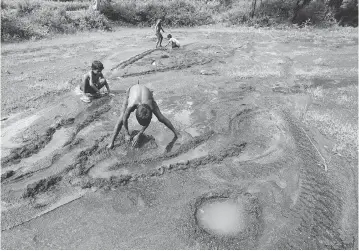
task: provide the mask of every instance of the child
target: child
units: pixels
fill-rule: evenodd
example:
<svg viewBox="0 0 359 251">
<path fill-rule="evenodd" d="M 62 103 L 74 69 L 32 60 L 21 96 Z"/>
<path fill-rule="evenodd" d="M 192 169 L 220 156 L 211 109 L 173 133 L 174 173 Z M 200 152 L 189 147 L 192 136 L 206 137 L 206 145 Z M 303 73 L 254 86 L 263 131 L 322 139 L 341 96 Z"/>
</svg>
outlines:
<svg viewBox="0 0 359 251">
<path fill-rule="evenodd" d="M 162 27 L 162 20 L 160 19 L 158 19 L 155 26 L 155 30 L 157 39 L 156 49 L 157 48 L 159 44 L 160 47 L 162 47 L 161 42 L 162 44 L 163 37 L 160 31 L 163 30 L 161 31 L 165 32 Z"/>
<path fill-rule="evenodd" d="M 172 46 L 172 48 L 179 48 L 180 46 L 180 44 L 178 40 L 174 38 L 173 38 L 171 34 L 168 34 L 167 37 L 169 40 L 169 41 L 165 47 L 167 47 L 170 42 Z"/>
<path fill-rule="evenodd" d="M 142 127 L 141 131 L 133 138 L 133 142 L 132 146 L 136 146 L 138 142 L 140 135 L 143 134 L 146 129 L 149 125 L 151 121 L 152 117 L 152 113 L 157 117 L 159 121 L 168 127 L 174 134 L 174 139 L 177 139 L 179 135 L 171 123 L 167 118 L 163 116 L 157 104 L 154 99 L 151 91 L 146 87 L 138 84 L 131 87 L 127 90 L 127 95 L 123 105 L 120 117 L 115 127 L 113 136 L 108 146 L 109 149 L 113 148 L 115 140 L 123 125 L 124 125 L 126 135 L 125 136 L 125 140 L 128 141 L 130 140 L 130 134 L 128 128 L 128 119 L 131 113 L 136 109 L 136 116 L 137 120 Z"/>
<path fill-rule="evenodd" d="M 80 99 L 85 102 L 91 102 L 92 98 L 97 98 L 101 96 L 100 91 L 101 88 L 105 86 L 108 92 L 109 95 L 110 93 L 110 89 L 108 84 L 102 73 L 103 68 L 104 70 L 103 64 L 99 61 L 94 61 L 91 67 L 91 71 L 90 71 L 83 76 L 82 85 L 80 86 L 80 90 L 85 94 L 83 98 Z"/>
</svg>

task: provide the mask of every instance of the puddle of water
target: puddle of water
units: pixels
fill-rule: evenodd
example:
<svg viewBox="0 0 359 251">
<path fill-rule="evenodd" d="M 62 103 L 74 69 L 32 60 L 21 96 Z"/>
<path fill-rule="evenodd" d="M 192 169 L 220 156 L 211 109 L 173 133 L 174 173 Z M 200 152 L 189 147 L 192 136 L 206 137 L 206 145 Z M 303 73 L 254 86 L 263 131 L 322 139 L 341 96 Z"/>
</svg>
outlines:
<svg viewBox="0 0 359 251">
<path fill-rule="evenodd" d="M 75 87 L 74 91 L 75 95 L 83 95 L 83 91 L 81 90 L 79 85 Z"/>
<path fill-rule="evenodd" d="M 95 178 L 104 178 L 109 179 L 113 176 L 118 176 L 125 175 L 130 173 L 128 169 L 124 168 L 122 168 L 118 170 L 108 170 L 108 168 L 114 165 L 119 161 L 115 159 L 109 159 L 111 160 L 106 160 L 99 163 L 90 170 L 89 175 L 90 177 Z"/>
<path fill-rule="evenodd" d="M 83 137 L 90 133 L 92 131 L 94 131 L 99 127 L 103 125 L 103 122 L 94 122 L 96 123 L 92 123 L 88 126 L 82 130 L 77 134 L 77 137 Z M 111 124 L 111 129 L 114 129 L 112 128 L 116 125 Z"/>
<path fill-rule="evenodd" d="M 198 208 L 196 216 L 200 226 L 204 229 L 208 231 L 219 235 L 226 236 L 231 236 L 235 235 L 239 233 L 245 228 L 244 209 L 242 203 L 229 200 L 221 200 L 219 201 L 210 201 L 203 204 Z"/>
<path fill-rule="evenodd" d="M 185 131 L 191 135 L 193 137 L 199 136 L 201 133 L 199 130 L 199 129 L 192 127 L 188 128 L 186 128 Z"/>
<path fill-rule="evenodd" d="M 192 113 L 192 111 L 188 110 L 182 110 L 182 111 L 175 114 L 174 118 L 179 122 L 182 124 L 187 125 L 185 126 L 190 126 L 191 124 L 191 117 L 190 117 Z"/>
<path fill-rule="evenodd" d="M 20 166 L 24 166 L 23 171 L 25 172 L 30 170 L 33 168 L 33 164 L 48 157 L 55 151 L 62 148 L 62 147 L 69 139 L 71 135 L 70 132 L 71 128 L 62 128 L 58 130 L 57 130 L 52 137 L 51 141 L 38 153 L 30 157 L 23 160 Z"/>
<path fill-rule="evenodd" d="M 21 143 L 15 142 L 13 140 L 14 137 L 22 132 L 37 120 L 40 116 L 36 114 L 31 116 L 21 119 L 1 129 L 1 145 L 2 151 L 7 149 L 9 148 L 13 148 L 21 146 Z"/>
<path fill-rule="evenodd" d="M 197 147 L 191 150 L 190 150 L 186 153 L 179 155 L 179 156 L 172 159 L 166 160 L 162 162 L 162 165 L 166 165 L 173 164 L 189 160 L 202 157 L 208 155 L 208 153 L 209 151 L 206 143 L 204 143 Z"/>
<path fill-rule="evenodd" d="M 174 135 L 173 134 L 169 129 L 165 128 L 164 130 L 152 131 L 148 131 L 149 135 L 151 135 L 155 138 L 155 142 L 157 143 L 159 151 L 162 152 L 173 139 Z"/>
</svg>

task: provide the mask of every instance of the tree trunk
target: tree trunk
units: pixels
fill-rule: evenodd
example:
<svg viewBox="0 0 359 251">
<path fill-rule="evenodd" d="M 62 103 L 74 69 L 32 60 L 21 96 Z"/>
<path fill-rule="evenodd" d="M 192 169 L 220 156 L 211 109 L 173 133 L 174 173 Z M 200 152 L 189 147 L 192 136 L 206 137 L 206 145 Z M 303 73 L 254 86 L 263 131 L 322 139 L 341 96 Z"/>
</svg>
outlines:
<svg viewBox="0 0 359 251">
<path fill-rule="evenodd" d="M 252 4 L 252 8 L 251 15 L 250 13 L 251 18 L 253 18 L 255 13 L 256 5 L 257 0 L 253 0 Z"/>
</svg>

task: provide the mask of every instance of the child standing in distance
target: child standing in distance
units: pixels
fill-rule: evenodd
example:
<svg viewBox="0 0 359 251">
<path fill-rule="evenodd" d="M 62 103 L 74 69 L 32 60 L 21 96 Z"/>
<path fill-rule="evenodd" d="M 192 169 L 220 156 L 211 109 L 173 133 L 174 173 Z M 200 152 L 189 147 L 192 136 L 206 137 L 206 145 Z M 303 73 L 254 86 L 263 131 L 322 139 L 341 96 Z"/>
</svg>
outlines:
<svg viewBox="0 0 359 251">
<path fill-rule="evenodd" d="M 166 47 L 171 43 L 172 48 L 179 48 L 180 46 L 180 44 L 178 40 L 174 38 L 173 38 L 171 34 L 168 34 L 167 37 L 169 40 L 169 41 L 165 47 Z"/>
<path fill-rule="evenodd" d="M 155 26 L 155 29 L 157 40 L 156 48 L 158 48 L 158 46 L 162 47 L 161 42 L 162 44 L 163 37 L 161 33 L 161 29 L 164 33 L 165 32 L 162 27 L 162 19 L 158 19 Z"/>
<path fill-rule="evenodd" d="M 81 83 L 80 90 L 84 92 L 84 97 L 81 98 L 82 101 L 87 102 L 91 102 L 93 98 L 96 98 L 101 97 L 100 90 L 102 88 L 105 86 L 108 92 L 109 95 L 110 93 L 110 89 L 108 84 L 102 73 L 102 71 L 104 68 L 103 64 L 99 61 L 98 62 L 97 60 L 92 63 L 91 67 L 91 71 L 90 71 L 83 76 L 82 85 Z"/>
</svg>

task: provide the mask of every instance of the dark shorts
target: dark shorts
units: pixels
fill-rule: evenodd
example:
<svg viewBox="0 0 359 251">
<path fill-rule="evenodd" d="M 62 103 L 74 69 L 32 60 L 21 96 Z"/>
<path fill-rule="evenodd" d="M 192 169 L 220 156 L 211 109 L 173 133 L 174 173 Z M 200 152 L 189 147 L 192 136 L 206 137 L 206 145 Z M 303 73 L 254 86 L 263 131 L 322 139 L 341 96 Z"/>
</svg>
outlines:
<svg viewBox="0 0 359 251">
<path fill-rule="evenodd" d="M 156 33 L 156 36 L 158 40 L 163 39 L 163 37 L 161 33 L 159 32 L 160 33 Z"/>
<path fill-rule="evenodd" d="M 95 94 L 96 94 L 96 91 L 90 86 L 89 79 L 86 79 L 82 85 L 81 84 L 80 88 L 84 93 Z M 96 85 L 97 89 L 101 90 L 100 89 L 106 84 L 100 84 Z"/>
</svg>

